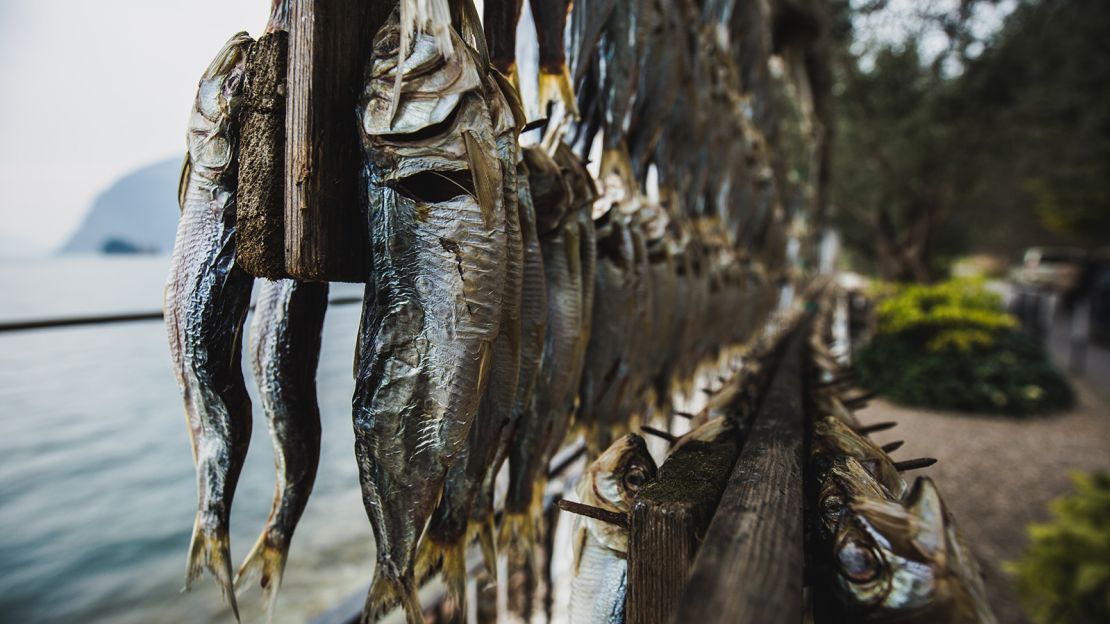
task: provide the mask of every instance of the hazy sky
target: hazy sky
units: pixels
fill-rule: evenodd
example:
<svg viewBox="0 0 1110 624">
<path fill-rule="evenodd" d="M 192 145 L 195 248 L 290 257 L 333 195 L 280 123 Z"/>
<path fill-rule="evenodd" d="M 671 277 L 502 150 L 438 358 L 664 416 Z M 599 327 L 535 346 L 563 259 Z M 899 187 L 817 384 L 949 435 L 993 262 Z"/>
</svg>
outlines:
<svg viewBox="0 0 1110 624">
<path fill-rule="evenodd" d="M 270 0 L 0 0 L 0 205 L 0 242 L 14 239 L 23 246 L 49 248 L 61 244 L 76 227 L 94 197 L 121 176 L 143 165 L 183 154 L 185 123 L 199 76 L 229 36 L 242 29 L 257 35 L 266 21 Z"/>
</svg>

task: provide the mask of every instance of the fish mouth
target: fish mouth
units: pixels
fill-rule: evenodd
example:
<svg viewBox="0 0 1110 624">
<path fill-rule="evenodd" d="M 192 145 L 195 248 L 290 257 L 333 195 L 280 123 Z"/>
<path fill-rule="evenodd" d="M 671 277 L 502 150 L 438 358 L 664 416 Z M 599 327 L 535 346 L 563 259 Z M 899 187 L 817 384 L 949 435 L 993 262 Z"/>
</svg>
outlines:
<svg viewBox="0 0 1110 624">
<path fill-rule="evenodd" d="M 227 75 L 240 63 L 242 55 L 246 53 L 246 47 L 253 43 L 250 35 L 245 31 L 241 31 L 230 38 L 209 65 L 203 75 L 202 80 L 211 80 L 217 77 Z"/>
</svg>

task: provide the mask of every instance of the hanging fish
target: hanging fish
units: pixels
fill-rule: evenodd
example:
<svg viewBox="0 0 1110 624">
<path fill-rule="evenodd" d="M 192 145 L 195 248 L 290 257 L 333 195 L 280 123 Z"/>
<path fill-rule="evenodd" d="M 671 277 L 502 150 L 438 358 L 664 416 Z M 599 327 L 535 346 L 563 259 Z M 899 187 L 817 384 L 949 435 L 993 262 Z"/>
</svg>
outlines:
<svg viewBox="0 0 1110 624">
<path fill-rule="evenodd" d="M 505 430 L 512 423 L 520 372 L 521 348 L 521 301 L 523 262 L 522 238 L 519 219 L 516 166 L 519 159 L 518 130 L 522 116 L 518 107 L 511 106 L 508 97 L 512 95 L 511 86 L 498 84 L 493 78 L 486 78 L 485 96 L 493 118 L 501 176 L 506 228 L 506 257 L 499 332 L 492 346 L 488 383 L 466 443 L 447 475 L 443 493 L 431 518 L 417 562 L 418 579 L 438 561 L 442 561 L 442 576 L 457 613 L 466 613 L 466 586 L 465 549 L 478 530 L 493 530 L 480 524 L 470 525 L 470 512 L 476 496 L 496 459 L 498 444 Z M 492 562 L 492 553 L 486 556 Z"/>
<path fill-rule="evenodd" d="M 619 624 L 624 622 L 624 611 L 627 582 L 628 529 L 593 518 L 578 515 L 575 519 L 573 576 L 570 599 L 569 620 L 572 624 Z M 656 466 L 642 437 L 629 433 L 618 439 L 590 465 L 576 487 L 576 492 L 581 503 L 618 513 L 629 514 L 636 493 L 656 475 Z"/>
<path fill-rule="evenodd" d="M 543 261 L 548 308 L 544 343 L 539 372 L 529 406 L 518 422 L 517 437 L 509 451 L 510 477 L 500 538 L 502 548 L 514 542 L 530 557 L 542 516 L 542 500 L 552 448 L 561 444 L 569 424 L 577 382 L 574 376 L 580 354 L 580 337 L 583 327 L 583 301 L 579 227 L 570 209 L 573 196 L 557 165 L 538 146 L 524 149 L 537 217 L 537 228 Z"/>
<path fill-rule="evenodd" d="M 616 3 L 603 30 L 600 49 L 602 73 L 600 80 L 602 91 L 601 96 L 604 103 L 603 146 L 599 175 L 603 179 L 609 175 L 616 175 L 630 191 L 638 187 L 632 168 L 626 138 L 626 121 L 633 103 L 638 78 L 639 42 L 640 33 L 638 29 L 642 0 L 625 0 Z"/>
<path fill-rule="evenodd" d="M 535 25 L 539 49 L 540 72 L 539 79 L 539 92 L 541 107 L 552 101 L 560 101 L 569 113 L 577 115 L 574 93 L 567 66 L 564 44 L 564 32 L 567 18 L 573 3 L 569 0 L 529 0 L 531 10 Z"/>
<path fill-rule="evenodd" d="M 483 18 L 482 23 L 492 66 L 510 81 L 513 86 L 519 89 L 519 80 L 516 64 L 516 33 L 521 14 L 523 0 L 485 0 L 483 8 Z"/>
<path fill-rule="evenodd" d="M 277 479 L 272 509 L 263 532 L 238 571 L 235 582 L 237 588 L 242 588 L 259 576 L 268 614 L 273 612 L 293 534 L 312 491 L 320 456 L 320 417 L 316 388 L 316 375 L 328 296 L 328 284 L 285 279 L 281 280 L 262 280 L 251 328 L 251 364 L 274 447 Z"/>
<path fill-rule="evenodd" d="M 410 54 L 400 61 L 401 26 L 396 11 L 376 35 L 366 88 L 359 107 L 368 189 L 372 271 L 363 313 L 353 409 L 356 449 L 365 506 L 377 541 L 377 569 L 362 618 L 371 621 L 388 605 L 399 599 L 410 622 L 422 622 L 414 575 L 417 543 L 439 497 L 448 470 L 463 449 L 486 387 L 493 350 L 501 325 L 507 254 L 507 225 L 494 125 L 484 94 L 476 54 L 451 30 L 453 55 L 448 56 L 430 33 L 416 33 Z M 393 102 L 389 86 L 401 80 L 400 99 Z"/>
<path fill-rule="evenodd" d="M 899 498 L 905 493 L 907 486 L 889 456 L 878 446 L 865 437 L 857 433 L 838 418 L 832 417 L 820 418 L 815 424 L 814 433 L 814 453 L 827 455 L 833 457 L 852 457 L 861 463 L 875 479 L 895 497 Z"/>
<path fill-rule="evenodd" d="M 188 557 L 186 589 L 208 569 L 216 579 L 237 618 L 238 610 L 233 591 L 228 531 L 229 516 L 235 489 L 248 449 L 251 431 L 251 405 L 242 375 L 241 360 L 242 328 L 249 305 L 253 280 L 235 261 L 235 206 L 239 144 L 239 117 L 243 75 L 251 38 L 243 31 L 227 42 L 200 79 L 187 133 L 188 152 L 182 171 L 179 195 L 181 212 L 164 299 L 165 318 L 174 369 L 183 398 L 197 472 L 198 506 Z"/>
</svg>

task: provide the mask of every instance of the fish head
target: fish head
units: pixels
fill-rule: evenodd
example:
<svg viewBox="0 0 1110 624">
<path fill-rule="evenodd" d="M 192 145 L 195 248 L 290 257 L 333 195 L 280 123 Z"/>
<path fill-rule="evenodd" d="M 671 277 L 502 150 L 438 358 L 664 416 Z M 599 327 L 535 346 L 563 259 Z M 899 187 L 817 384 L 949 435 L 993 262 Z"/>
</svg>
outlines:
<svg viewBox="0 0 1110 624">
<path fill-rule="evenodd" d="M 230 38 L 210 64 L 200 79 L 193 114 L 190 120 L 187 138 L 192 167 L 200 171 L 222 172 L 232 165 L 235 158 L 235 138 L 230 130 L 236 126 L 241 106 L 241 98 L 248 50 L 253 41 L 246 32 L 240 32 Z"/>
<path fill-rule="evenodd" d="M 925 612 L 941 606 L 937 588 L 946 583 L 947 552 L 945 513 L 934 485 L 928 479 L 919 479 L 904 501 L 866 497 L 853 500 L 838 529 L 834 547 L 834 559 L 842 600 L 854 610 L 903 615 Z"/>
<path fill-rule="evenodd" d="M 590 465 L 577 486 L 577 494 L 582 503 L 619 513 L 627 513 L 631 511 L 633 500 L 643 486 L 655 477 L 657 468 L 643 438 L 635 434 L 627 434 L 617 440 Z M 627 552 L 627 530 L 595 519 L 582 517 L 588 531 L 605 546 L 617 552 Z"/>
</svg>

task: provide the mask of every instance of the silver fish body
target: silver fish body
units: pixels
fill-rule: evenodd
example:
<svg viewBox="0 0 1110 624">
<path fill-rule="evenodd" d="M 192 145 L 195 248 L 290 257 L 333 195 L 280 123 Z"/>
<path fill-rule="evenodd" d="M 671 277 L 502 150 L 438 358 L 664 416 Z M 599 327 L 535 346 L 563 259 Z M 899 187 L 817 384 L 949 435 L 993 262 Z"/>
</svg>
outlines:
<svg viewBox="0 0 1110 624">
<path fill-rule="evenodd" d="M 273 505 L 262 534 L 240 568 L 236 578 L 236 587 L 242 587 L 258 574 L 269 613 L 276 600 L 293 534 L 311 494 L 319 462 L 321 429 L 316 387 L 316 376 L 329 289 L 327 283 L 263 279 L 261 283 L 251 326 L 251 363 L 275 452 L 276 484 Z"/>
<path fill-rule="evenodd" d="M 367 87 L 360 107 L 368 184 L 370 236 L 374 264 L 362 323 L 353 416 L 363 499 L 377 542 L 377 567 L 363 618 L 372 619 L 393 600 L 400 599 L 411 622 L 421 621 L 414 576 L 417 543 L 439 496 L 447 472 L 465 444 L 486 385 L 493 345 L 501 326 L 506 257 L 506 222 L 493 122 L 480 90 L 481 80 L 475 57 L 454 31 L 449 32 L 456 52 L 448 59 L 430 34 L 416 34 L 411 53 L 398 64 L 399 28 L 395 14 L 377 34 Z M 393 102 L 391 89 L 401 72 L 400 101 Z M 430 137 L 419 131 L 436 128 Z"/>
<path fill-rule="evenodd" d="M 235 206 L 239 141 L 239 108 L 247 51 L 253 40 L 244 32 L 231 37 L 201 78 L 187 133 L 188 152 L 179 190 L 181 212 L 164 302 L 166 323 L 175 373 L 182 393 L 197 471 L 198 509 L 190 547 L 186 588 L 207 568 L 216 578 L 236 614 L 229 555 L 228 522 L 235 489 L 248 448 L 251 430 L 251 406 L 243 378 L 241 364 L 242 328 L 249 304 L 253 279 L 235 263 Z"/>
<path fill-rule="evenodd" d="M 627 529 L 582 516 L 577 516 L 574 527 L 574 556 L 569 615 L 571 624 L 624 623 L 624 609 L 627 579 L 627 564 L 628 538 Z M 642 438 L 634 434 L 629 434 L 618 439 L 590 465 L 576 487 L 577 496 L 582 503 L 618 513 L 630 513 L 633 497 L 644 484 L 655 477 L 656 467 Z"/>
</svg>

